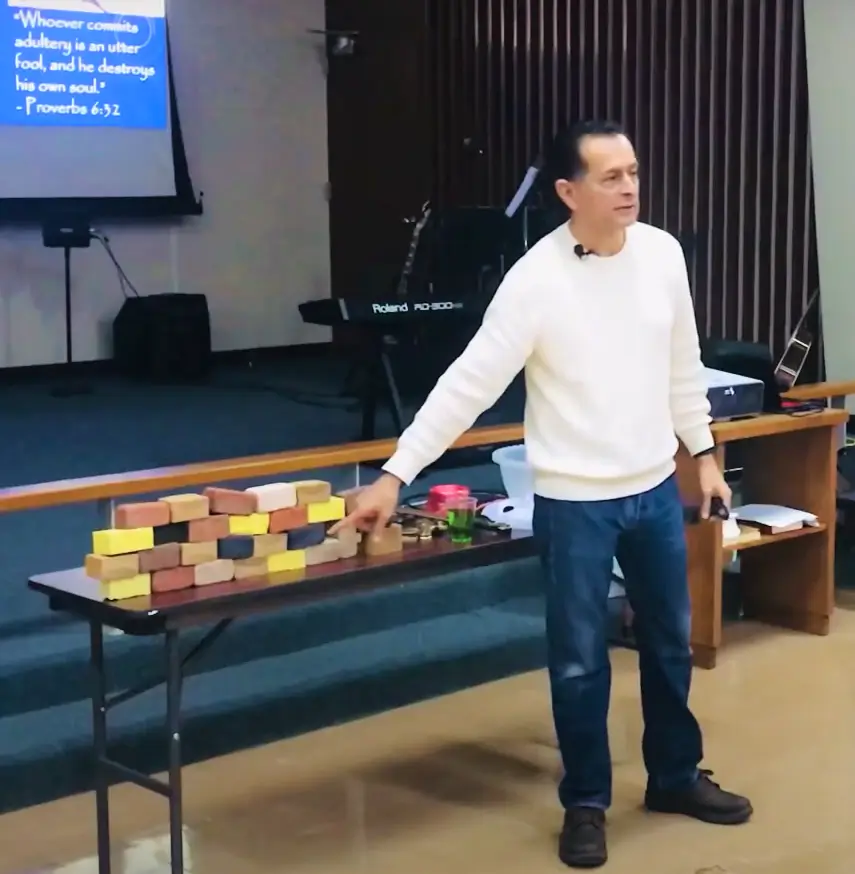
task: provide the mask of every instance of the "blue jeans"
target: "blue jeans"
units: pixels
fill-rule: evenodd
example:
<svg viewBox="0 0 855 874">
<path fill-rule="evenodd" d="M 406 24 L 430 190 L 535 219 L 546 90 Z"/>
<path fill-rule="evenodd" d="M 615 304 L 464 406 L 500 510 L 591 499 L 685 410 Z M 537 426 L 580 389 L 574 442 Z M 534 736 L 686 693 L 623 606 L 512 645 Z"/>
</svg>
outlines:
<svg viewBox="0 0 855 874">
<path fill-rule="evenodd" d="M 635 632 L 638 645 L 644 730 L 642 748 L 650 788 L 675 789 L 691 786 L 698 776 L 698 766 L 703 756 L 701 730 L 688 705 L 692 669 L 690 645 L 691 620 L 683 514 L 675 476 L 645 493 L 620 499 L 585 502 L 560 501 L 535 497 L 534 530 L 545 571 L 548 657 L 554 720 L 565 773 L 558 793 L 563 806 L 610 807 L 612 775 L 607 723 L 611 681 L 608 647 L 608 598 L 613 560 L 616 556 L 624 573 L 626 590 L 635 615 Z"/>
</svg>

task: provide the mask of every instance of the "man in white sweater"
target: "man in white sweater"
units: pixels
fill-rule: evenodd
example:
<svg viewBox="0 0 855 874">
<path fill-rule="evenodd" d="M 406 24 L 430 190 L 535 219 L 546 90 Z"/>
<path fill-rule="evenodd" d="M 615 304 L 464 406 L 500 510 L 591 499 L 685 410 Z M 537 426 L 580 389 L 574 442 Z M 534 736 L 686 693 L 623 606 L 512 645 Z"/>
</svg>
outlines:
<svg viewBox="0 0 855 874">
<path fill-rule="evenodd" d="M 691 674 L 690 615 L 683 513 L 674 473 L 678 438 L 696 460 L 706 516 L 714 496 L 729 504 L 730 493 L 714 458 L 707 393 L 685 261 L 679 242 L 668 233 L 638 221 L 638 163 L 631 143 L 616 124 L 587 122 L 557 137 L 552 167 L 555 191 L 572 218 L 533 246 L 506 274 L 475 337 L 440 380 L 398 443 L 383 475 L 360 495 L 355 510 L 342 524 L 368 529 L 385 524 L 398 505 L 400 484 L 408 484 L 499 398 L 521 369 L 526 380 L 525 443 L 536 484 L 534 529 L 545 573 L 549 672 L 555 725 L 565 772 L 558 794 L 565 811 L 558 856 L 570 867 L 593 868 L 606 863 L 605 812 L 611 801 L 611 766 L 607 727 L 611 672 L 607 647 L 607 604 L 613 558 L 619 558 L 635 615 L 644 721 L 643 754 L 648 774 L 646 808 L 721 824 L 745 823 L 753 813 L 749 800 L 721 789 L 699 765 L 703 757 L 701 731 L 688 705 Z"/>
</svg>

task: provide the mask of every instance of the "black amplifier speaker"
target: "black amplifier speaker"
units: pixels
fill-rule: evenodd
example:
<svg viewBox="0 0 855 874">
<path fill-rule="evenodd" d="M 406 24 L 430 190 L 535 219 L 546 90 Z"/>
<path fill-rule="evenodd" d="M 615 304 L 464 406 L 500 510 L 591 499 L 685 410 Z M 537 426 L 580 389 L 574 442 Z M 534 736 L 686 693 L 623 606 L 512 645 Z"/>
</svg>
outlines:
<svg viewBox="0 0 855 874">
<path fill-rule="evenodd" d="M 113 360 L 120 374 L 129 378 L 161 383 L 198 381 L 204 379 L 210 372 L 212 355 L 210 319 L 206 296 L 199 294 L 162 294 L 127 298 L 113 322 Z"/>
</svg>

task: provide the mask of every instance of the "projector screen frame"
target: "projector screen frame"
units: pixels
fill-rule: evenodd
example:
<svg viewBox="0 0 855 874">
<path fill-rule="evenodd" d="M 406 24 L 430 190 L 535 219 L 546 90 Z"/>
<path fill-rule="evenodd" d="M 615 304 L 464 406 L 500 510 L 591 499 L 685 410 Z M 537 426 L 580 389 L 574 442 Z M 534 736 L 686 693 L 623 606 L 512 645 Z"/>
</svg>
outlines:
<svg viewBox="0 0 855 874">
<path fill-rule="evenodd" d="M 175 195 L 139 197 L 49 198 L 0 198 L 0 226 L 42 225 L 55 219 L 56 215 L 87 214 L 93 221 L 178 219 L 203 216 L 203 192 L 196 193 L 193 186 L 182 131 L 174 82 L 169 26 L 166 22 L 166 43 L 169 99 L 172 122 L 172 148 L 175 178 Z"/>
</svg>

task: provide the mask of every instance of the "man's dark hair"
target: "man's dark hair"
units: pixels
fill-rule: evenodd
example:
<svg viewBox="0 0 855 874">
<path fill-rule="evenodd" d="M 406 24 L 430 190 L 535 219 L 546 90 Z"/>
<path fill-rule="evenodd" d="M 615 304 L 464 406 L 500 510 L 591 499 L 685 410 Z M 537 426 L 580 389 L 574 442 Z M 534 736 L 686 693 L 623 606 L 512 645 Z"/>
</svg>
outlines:
<svg viewBox="0 0 855 874">
<path fill-rule="evenodd" d="M 581 154 L 581 145 L 584 138 L 590 136 L 618 136 L 626 134 L 623 127 L 616 122 L 604 120 L 585 120 L 577 123 L 558 132 L 554 139 L 547 158 L 546 165 L 547 175 L 551 184 L 560 179 L 572 180 L 584 174 L 587 169 Z"/>
</svg>

